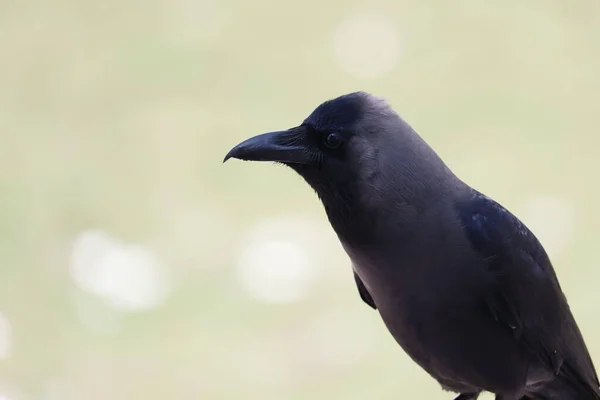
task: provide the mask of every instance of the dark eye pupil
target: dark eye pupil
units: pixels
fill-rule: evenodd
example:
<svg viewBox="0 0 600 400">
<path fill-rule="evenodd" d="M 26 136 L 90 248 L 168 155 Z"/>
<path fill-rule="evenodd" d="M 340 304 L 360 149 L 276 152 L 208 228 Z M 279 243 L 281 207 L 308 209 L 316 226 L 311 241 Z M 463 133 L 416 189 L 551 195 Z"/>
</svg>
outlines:
<svg viewBox="0 0 600 400">
<path fill-rule="evenodd" d="M 342 142 L 342 140 L 340 136 L 336 133 L 329 133 L 325 138 L 325 145 L 330 148 L 336 148 L 340 146 Z"/>
</svg>

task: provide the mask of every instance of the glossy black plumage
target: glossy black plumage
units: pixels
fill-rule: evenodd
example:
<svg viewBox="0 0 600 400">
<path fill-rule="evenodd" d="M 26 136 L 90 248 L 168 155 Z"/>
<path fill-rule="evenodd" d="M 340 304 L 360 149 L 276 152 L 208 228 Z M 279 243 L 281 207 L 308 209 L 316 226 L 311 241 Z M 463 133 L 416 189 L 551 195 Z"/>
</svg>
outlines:
<svg viewBox="0 0 600 400">
<path fill-rule="evenodd" d="M 416 132 L 382 100 L 361 91 L 322 103 L 299 127 L 250 139 L 233 148 L 226 156 L 247 160 L 272 160 L 288 165 L 304 178 L 321 199 L 330 222 L 352 262 L 354 278 L 361 299 L 380 314 L 388 330 L 408 355 L 447 390 L 459 393 L 458 400 L 474 400 L 484 391 L 495 393 L 498 400 L 556 399 L 567 400 L 600 400 L 600 389 L 594 366 L 547 254 L 532 232 L 509 211 L 460 180 Z M 336 133 L 336 146 L 327 145 L 327 135 Z"/>
</svg>

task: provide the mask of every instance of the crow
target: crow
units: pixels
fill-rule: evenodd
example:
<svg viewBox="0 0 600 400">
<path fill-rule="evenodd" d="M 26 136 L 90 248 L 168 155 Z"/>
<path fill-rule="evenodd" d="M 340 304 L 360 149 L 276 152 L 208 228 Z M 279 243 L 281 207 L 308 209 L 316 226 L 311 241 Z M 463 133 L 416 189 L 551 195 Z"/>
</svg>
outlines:
<svg viewBox="0 0 600 400">
<path fill-rule="evenodd" d="M 483 392 L 492 392 L 498 400 L 538 399 L 543 400 L 600 400 L 600 386 L 595 368 L 547 253 L 532 232 L 514 215 L 498 203 L 460 180 L 429 145 L 384 100 L 365 92 L 353 92 L 322 103 L 298 126 L 286 130 L 258 135 L 235 146 L 225 157 L 253 161 L 271 161 L 286 165 L 300 175 L 313 188 L 323 205 L 329 221 L 351 261 L 358 292 L 363 301 L 379 313 L 389 332 L 409 356 L 447 391 L 458 393 L 456 400 L 474 400 Z"/>
</svg>

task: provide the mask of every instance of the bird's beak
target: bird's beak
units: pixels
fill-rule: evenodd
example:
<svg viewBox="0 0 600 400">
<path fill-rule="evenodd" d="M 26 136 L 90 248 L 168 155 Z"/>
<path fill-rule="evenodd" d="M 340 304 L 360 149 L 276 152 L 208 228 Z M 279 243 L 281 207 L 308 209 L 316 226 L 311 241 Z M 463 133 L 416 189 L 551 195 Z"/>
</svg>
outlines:
<svg viewBox="0 0 600 400">
<path fill-rule="evenodd" d="M 310 161 L 310 155 L 306 148 L 302 146 L 303 133 L 299 128 L 295 128 L 284 131 L 271 132 L 258 135 L 244 141 L 233 148 L 228 152 L 223 161 L 224 162 L 231 158 L 250 161 L 271 161 L 296 164 L 308 164 Z"/>
</svg>

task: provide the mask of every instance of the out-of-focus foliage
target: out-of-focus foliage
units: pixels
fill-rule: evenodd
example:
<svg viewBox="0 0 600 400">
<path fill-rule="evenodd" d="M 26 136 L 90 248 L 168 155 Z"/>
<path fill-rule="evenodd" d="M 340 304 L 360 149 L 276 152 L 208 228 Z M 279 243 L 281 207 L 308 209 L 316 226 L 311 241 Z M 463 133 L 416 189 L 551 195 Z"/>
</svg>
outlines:
<svg viewBox="0 0 600 400">
<path fill-rule="evenodd" d="M 591 0 L 555 1 L 323 1 L 162 0 L 80 1 L 3 0 L 0 9 L 0 398 L 13 400 L 128 399 L 352 399 L 450 398 L 396 346 L 375 312 L 360 302 L 347 261 L 313 192 L 292 171 L 266 164 L 220 163 L 226 151 L 244 137 L 297 124 L 321 101 L 355 90 L 366 90 L 386 98 L 421 133 L 463 179 L 500 201 L 530 225 L 548 249 L 595 360 L 600 364 L 599 263 L 596 252 L 600 217 L 598 116 L 600 112 L 600 4 Z"/>
</svg>

